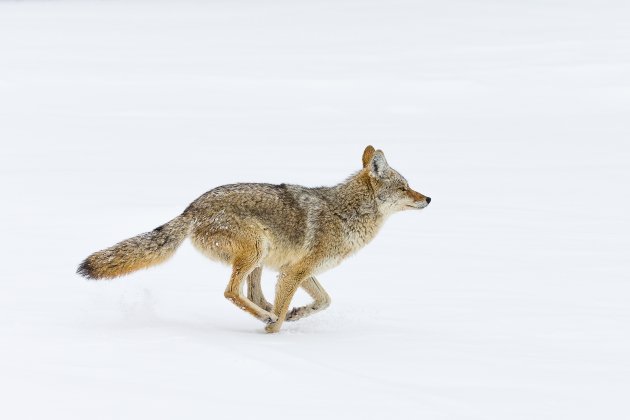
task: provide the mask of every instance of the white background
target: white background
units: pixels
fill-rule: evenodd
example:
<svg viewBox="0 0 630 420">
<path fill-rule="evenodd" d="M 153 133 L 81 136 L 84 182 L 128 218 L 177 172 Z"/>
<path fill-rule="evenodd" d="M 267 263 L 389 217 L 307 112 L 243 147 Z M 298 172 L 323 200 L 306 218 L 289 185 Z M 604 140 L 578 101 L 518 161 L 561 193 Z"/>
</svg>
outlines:
<svg viewBox="0 0 630 420">
<path fill-rule="evenodd" d="M 0 10 L 1 265 L 0 270 L 0 418 L 9 419 L 403 418 L 428 419 L 624 419 L 630 418 L 629 196 L 630 164 L 630 8 L 625 1 L 235 1 L 1 1 Z M 331 186 L 360 168 L 362 150 L 368 143 L 384 150 L 390 164 L 409 179 L 411 186 L 434 199 L 426 210 L 393 215 L 370 246 L 319 279 L 334 299 L 330 309 L 305 320 L 285 324 L 280 335 L 265 335 L 261 324 L 222 298 L 230 270 L 206 259 L 186 242 L 169 263 L 110 282 L 88 282 L 74 273 L 79 262 L 90 253 L 169 221 L 200 194 L 223 183 L 251 181 Z M 267 270 L 263 282 L 271 299 L 275 275 Z"/>
</svg>

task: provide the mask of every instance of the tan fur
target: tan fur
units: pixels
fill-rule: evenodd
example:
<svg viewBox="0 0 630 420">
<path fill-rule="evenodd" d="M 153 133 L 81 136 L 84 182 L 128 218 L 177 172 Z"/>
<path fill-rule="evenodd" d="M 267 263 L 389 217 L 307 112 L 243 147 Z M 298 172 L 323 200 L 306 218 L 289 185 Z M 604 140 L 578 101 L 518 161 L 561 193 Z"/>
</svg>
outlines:
<svg viewBox="0 0 630 420">
<path fill-rule="evenodd" d="M 396 211 L 426 207 L 430 199 L 410 189 L 405 179 L 388 165 L 383 152 L 368 145 L 362 156 L 363 169 L 336 186 L 330 187 L 309 188 L 295 185 L 247 184 L 235 184 L 218 187 L 200 196 L 177 218 L 155 230 L 124 241 L 110 248 L 90 255 L 79 267 L 79 273 L 89 278 L 111 278 L 159 263 L 170 257 L 186 236 L 190 236 L 193 244 L 206 256 L 231 265 L 232 274 L 224 296 L 242 309 L 268 324 L 266 329 L 269 333 L 278 331 L 284 320 L 296 320 L 326 308 L 330 302 L 329 297 L 314 276 L 337 265 L 344 259 L 366 245 L 376 234 L 387 217 Z M 260 286 L 260 279 L 263 265 L 279 271 L 273 308 L 265 299 Z M 302 287 L 314 300 L 312 304 L 289 310 L 290 303 L 298 287 Z M 248 285 L 247 296 L 242 292 L 246 281 Z"/>
<path fill-rule="evenodd" d="M 363 169 L 364 168 L 365 168 L 371 160 L 375 152 L 375 150 L 373 146 L 370 145 L 365 148 L 362 158 Z"/>
<path fill-rule="evenodd" d="M 93 253 L 82 262 L 78 269 L 78 273 L 92 279 L 115 278 L 165 261 L 172 256 L 178 247 L 188 234 L 190 217 L 186 215 L 182 215 L 150 232 L 144 233 L 121 242 L 107 249 Z"/>
</svg>

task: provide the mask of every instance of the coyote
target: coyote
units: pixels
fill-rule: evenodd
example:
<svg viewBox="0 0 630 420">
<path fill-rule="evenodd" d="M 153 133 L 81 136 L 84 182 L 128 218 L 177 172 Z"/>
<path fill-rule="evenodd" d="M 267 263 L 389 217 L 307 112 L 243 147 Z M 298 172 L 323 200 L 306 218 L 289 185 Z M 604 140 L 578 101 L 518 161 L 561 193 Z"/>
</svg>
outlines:
<svg viewBox="0 0 630 420">
<path fill-rule="evenodd" d="M 270 333 L 278 332 L 284 320 L 294 321 L 322 310 L 329 306 L 331 299 L 314 276 L 332 268 L 367 244 L 376 234 L 387 217 L 397 211 L 426 208 L 431 199 L 411 189 L 406 179 L 388 165 L 383 152 L 368 146 L 363 153 L 362 160 L 363 168 L 336 186 L 311 188 L 286 184 L 279 185 L 247 183 L 220 186 L 202 195 L 190 204 L 181 215 L 150 232 L 144 233 L 92 254 L 81 263 L 76 272 L 90 279 L 113 278 L 160 263 L 171 257 L 185 238 L 189 235 L 195 247 L 208 257 L 229 264 L 233 269 L 224 296 L 234 304 L 267 324 L 265 330 Z M 265 298 L 261 289 L 260 280 L 263 265 L 279 271 L 273 307 Z M 310 305 L 288 309 L 291 301 L 298 287 L 302 287 L 314 300 Z M 248 285 L 247 297 L 242 293 L 245 279 Z"/>
</svg>

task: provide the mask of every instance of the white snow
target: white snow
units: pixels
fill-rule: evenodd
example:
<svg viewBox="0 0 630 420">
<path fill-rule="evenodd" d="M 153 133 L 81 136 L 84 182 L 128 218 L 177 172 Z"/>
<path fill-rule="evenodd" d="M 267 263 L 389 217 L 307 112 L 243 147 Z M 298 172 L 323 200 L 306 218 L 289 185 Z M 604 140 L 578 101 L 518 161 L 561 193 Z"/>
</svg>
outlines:
<svg viewBox="0 0 630 420">
<path fill-rule="evenodd" d="M 410 418 L 415 419 L 630 419 L 630 262 L 630 193 L 630 7 L 628 2 L 540 1 L 241 1 L 0 1 L 0 167 L 2 183 L 0 293 L 0 419 Z M 384 150 L 390 164 L 433 201 L 426 210 L 392 215 L 373 243 L 337 268 L 318 278 L 333 298 L 332 307 L 312 317 L 284 325 L 280 335 L 265 335 L 261 324 L 223 298 L 230 270 L 203 257 L 186 241 L 172 260 L 158 267 L 110 282 L 87 282 L 73 272 L 87 254 L 167 222 L 203 192 L 221 184 L 249 181 L 331 186 L 360 168 L 362 150 L 368 143 Z M 262 274 L 267 297 L 272 298 L 275 277 L 268 271 Z"/>
</svg>

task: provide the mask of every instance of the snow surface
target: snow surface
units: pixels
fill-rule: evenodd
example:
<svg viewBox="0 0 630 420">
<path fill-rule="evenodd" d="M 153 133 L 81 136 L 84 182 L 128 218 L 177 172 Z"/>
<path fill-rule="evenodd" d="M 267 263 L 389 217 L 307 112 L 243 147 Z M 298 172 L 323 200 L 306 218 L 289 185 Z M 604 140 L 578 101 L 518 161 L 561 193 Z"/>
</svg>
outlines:
<svg viewBox="0 0 630 420">
<path fill-rule="evenodd" d="M 628 419 L 630 386 L 630 232 L 628 183 L 630 179 L 630 6 L 623 1 L 269 1 L 4 1 L 0 3 L 0 169 L 2 176 L 0 296 L 0 419 L 414 418 L 428 419 Z M 319 279 L 334 299 L 329 310 L 284 327 L 279 335 L 265 335 L 260 324 L 222 298 L 230 270 L 203 257 L 187 241 L 168 264 L 110 282 L 87 282 L 73 272 L 87 254 L 166 222 L 200 194 L 220 184 L 243 181 L 332 185 L 358 169 L 367 143 L 383 149 L 391 165 L 407 177 L 414 188 L 434 198 L 427 210 L 393 215 L 373 244 Z M 263 274 L 267 295 L 271 297 L 275 278 L 269 270 Z"/>
</svg>

